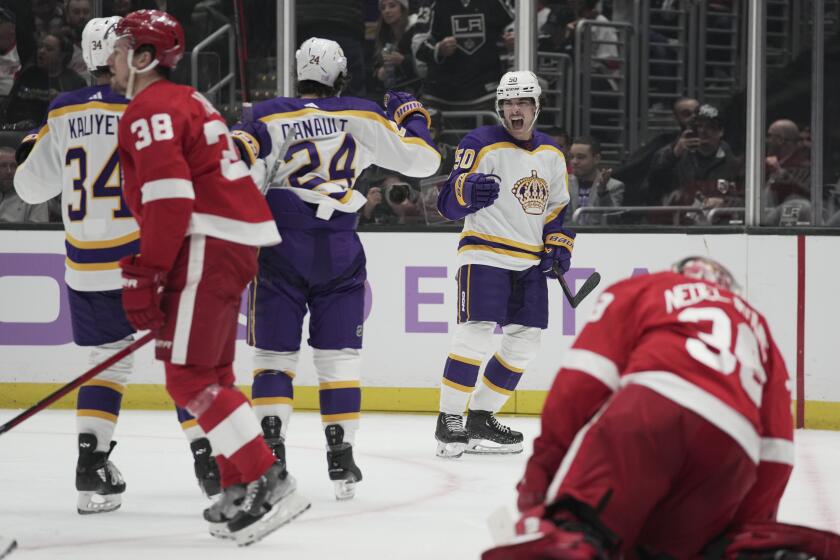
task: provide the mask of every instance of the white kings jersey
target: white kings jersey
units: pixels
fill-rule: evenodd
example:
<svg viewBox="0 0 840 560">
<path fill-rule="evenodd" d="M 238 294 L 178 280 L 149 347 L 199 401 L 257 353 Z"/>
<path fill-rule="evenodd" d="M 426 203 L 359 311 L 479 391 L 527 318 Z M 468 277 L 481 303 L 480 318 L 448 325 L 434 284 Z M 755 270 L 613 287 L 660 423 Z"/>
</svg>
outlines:
<svg viewBox="0 0 840 560">
<path fill-rule="evenodd" d="M 288 188 L 304 201 L 330 207 L 323 219 L 328 219 L 332 209 L 347 213 L 356 212 L 366 201 L 365 196 L 352 189 L 356 179 L 364 169 L 373 164 L 413 177 L 426 177 L 435 173 L 440 164 L 440 155 L 428 134 L 426 126 L 407 121 L 406 128 L 399 127 L 385 115 L 380 107 L 370 101 L 351 97 L 337 97 L 313 99 L 284 98 L 280 97 L 254 105 L 252 120 L 235 125 L 233 134 L 248 159 L 263 158 L 270 170 L 278 156 L 277 149 L 290 134 L 293 138 L 271 184 Z"/>
<path fill-rule="evenodd" d="M 61 193 L 63 221 L 66 235 L 65 245 L 67 254 L 65 280 L 70 288 L 80 291 L 103 291 L 120 289 L 122 284 L 118 261 L 124 256 L 139 252 L 139 227 L 122 199 L 122 184 L 117 145 L 118 123 L 128 103 L 126 99 L 113 93 L 108 86 L 94 86 L 59 95 L 50 106 L 47 122 L 38 133 L 35 144 L 25 162 L 18 167 L 14 180 L 16 191 L 23 200 L 31 204 L 42 203 Z"/>
<path fill-rule="evenodd" d="M 563 154 L 550 137 L 536 130 L 530 142 L 516 142 L 501 125 L 479 127 L 468 134 L 459 144 L 454 168 L 438 199 L 438 209 L 444 217 L 454 220 L 465 216 L 465 222 L 458 249 L 458 265 L 479 264 L 520 271 L 538 264 L 543 254 L 545 237 L 562 229 L 563 220 L 569 199 L 567 167 Z M 460 200 L 459 177 L 470 173 L 494 174 L 501 179 L 499 196 L 492 205 L 475 211 L 467 208 L 464 201 Z"/>
</svg>

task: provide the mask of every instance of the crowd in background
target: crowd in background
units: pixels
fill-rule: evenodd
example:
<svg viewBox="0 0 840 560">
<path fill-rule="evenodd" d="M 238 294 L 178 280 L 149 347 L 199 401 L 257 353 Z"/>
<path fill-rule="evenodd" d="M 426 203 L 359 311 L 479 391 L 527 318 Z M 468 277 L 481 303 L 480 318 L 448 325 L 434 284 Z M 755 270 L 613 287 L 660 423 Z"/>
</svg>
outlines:
<svg viewBox="0 0 840 560">
<path fill-rule="evenodd" d="M 412 91 L 422 99 L 432 114 L 434 133 L 444 157 L 437 176 L 419 181 L 373 167 L 358 180 L 357 188 L 369 198 L 359 217 L 362 224 L 443 224 L 434 206 L 438 188 L 451 168 L 459 133 L 475 126 L 476 118 L 452 117 L 453 111 L 493 115 L 497 79 L 512 66 L 515 43 L 513 1 L 481 0 L 438 2 L 431 0 L 307 0 L 296 3 L 297 35 L 300 40 L 315 34 L 338 41 L 347 56 L 350 77 L 344 93 L 379 100 L 387 89 Z M 567 156 L 571 200 L 567 221 L 586 226 L 628 223 L 667 224 L 743 224 L 744 188 L 744 158 L 731 147 L 745 145 L 726 125 L 731 121 L 718 106 L 668 92 L 671 97 L 649 97 L 658 108 L 673 106 L 673 121 L 658 135 L 649 135 L 635 152 L 621 154 L 620 161 L 604 165 L 602 145 L 611 140 L 605 132 L 575 138 L 545 110 L 537 127 L 555 138 Z M 33 130 L 45 120 L 48 103 L 60 92 L 85 86 L 89 79 L 80 51 L 81 30 L 92 15 L 92 0 L 0 0 L 0 134 Z M 766 137 L 766 224 L 793 225 L 810 221 L 810 141 L 807 127 L 790 119 L 772 121 Z M 539 52 L 572 54 L 575 48 L 575 31 L 582 21 L 632 22 L 633 0 L 536 0 Z M 245 17 L 249 66 L 247 73 L 254 100 L 274 96 L 276 0 L 248 0 Z M 154 8 L 170 11 L 185 25 L 188 50 L 215 28 L 233 20 L 233 0 L 103 0 L 103 15 L 123 15 L 135 9 Z M 60 221 L 60 207 L 54 202 L 45 210 L 27 208 L 15 196 L 11 183 L 15 162 L 1 151 L 0 222 Z M 594 55 L 591 61 L 609 88 L 618 55 L 615 29 L 594 26 Z M 651 0 L 660 11 L 688 0 Z M 711 0 L 711 9 L 729 10 L 734 0 Z M 678 209 L 674 212 L 628 211 L 628 208 L 667 207 Z M 215 72 L 201 72 L 221 77 L 227 60 L 217 56 Z M 231 120 L 239 118 L 236 102 L 226 106 Z M 189 74 L 181 67 L 176 77 L 187 83 Z M 0 145 L 12 146 L 8 136 Z"/>
</svg>

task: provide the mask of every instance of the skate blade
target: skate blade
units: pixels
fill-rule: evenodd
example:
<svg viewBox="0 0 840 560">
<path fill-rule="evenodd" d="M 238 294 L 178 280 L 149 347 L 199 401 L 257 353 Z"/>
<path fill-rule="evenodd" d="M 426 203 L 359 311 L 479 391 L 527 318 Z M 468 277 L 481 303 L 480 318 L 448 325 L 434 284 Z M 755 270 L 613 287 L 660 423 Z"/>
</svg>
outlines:
<svg viewBox="0 0 840 560">
<path fill-rule="evenodd" d="M 339 501 L 346 501 L 354 498 L 356 489 L 357 481 L 353 478 L 343 480 L 333 480 L 335 497 Z"/>
<path fill-rule="evenodd" d="M 238 546 L 243 547 L 256 543 L 283 526 L 289 523 L 310 508 L 311 504 L 307 499 L 296 493 L 292 493 L 277 503 L 264 515 L 260 519 L 248 526 L 232 534 Z"/>
<path fill-rule="evenodd" d="M 215 538 L 226 540 L 232 540 L 235 538 L 227 526 L 227 521 L 222 522 L 208 522 L 209 534 Z"/>
<path fill-rule="evenodd" d="M 12 552 L 17 546 L 16 541 L 12 539 L 0 536 L 0 559 L 4 558 Z"/>
<path fill-rule="evenodd" d="M 461 457 L 465 451 L 467 444 L 459 442 L 453 442 L 447 443 L 439 442 L 437 446 L 436 455 L 442 458 L 452 458 L 452 459 Z"/>
<path fill-rule="evenodd" d="M 119 509 L 121 505 L 121 494 L 102 495 L 89 491 L 79 492 L 77 503 L 77 510 L 80 515 L 85 515 L 110 512 Z"/>
<path fill-rule="evenodd" d="M 523 452 L 523 443 L 505 444 L 501 444 L 484 439 L 471 439 L 464 452 L 468 454 L 515 454 Z"/>
</svg>

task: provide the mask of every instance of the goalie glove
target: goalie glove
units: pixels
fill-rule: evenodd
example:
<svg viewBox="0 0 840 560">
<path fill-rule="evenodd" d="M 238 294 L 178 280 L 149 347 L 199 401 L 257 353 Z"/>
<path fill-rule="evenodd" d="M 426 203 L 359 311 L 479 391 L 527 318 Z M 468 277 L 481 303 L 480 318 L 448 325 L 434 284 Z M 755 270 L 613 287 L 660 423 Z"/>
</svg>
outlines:
<svg viewBox="0 0 840 560">
<path fill-rule="evenodd" d="M 570 269 L 571 253 L 574 245 L 575 233 L 566 229 L 562 229 L 546 235 L 544 253 L 540 263 L 540 269 L 548 278 L 558 278 L 553 269 L 556 262 L 559 266 L 560 270 L 565 274 Z"/>
<path fill-rule="evenodd" d="M 431 119 L 429 114 L 420 101 L 417 100 L 412 94 L 398 91 L 388 91 L 384 97 L 384 104 L 387 116 L 397 124 L 400 125 L 408 118 L 413 115 L 424 117 L 427 129 L 431 127 Z"/>
<path fill-rule="evenodd" d="M 460 206 L 477 210 L 492 205 L 499 196 L 500 188 L 500 178 L 496 175 L 480 173 L 463 173 L 456 178 L 454 186 L 454 191 L 456 200 Z"/>
<path fill-rule="evenodd" d="M 123 285 L 122 292 L 122 303 L 129 323 L 137 330 L 159 329 L 164 323 L 166 317 L 160 308 L 161 296 L 165 286 L 166 273 L 160 270 L 142 265 L 141 256 L 135 255 L 122 257 L 119 263 L 122 270 Z"/>
</svg>

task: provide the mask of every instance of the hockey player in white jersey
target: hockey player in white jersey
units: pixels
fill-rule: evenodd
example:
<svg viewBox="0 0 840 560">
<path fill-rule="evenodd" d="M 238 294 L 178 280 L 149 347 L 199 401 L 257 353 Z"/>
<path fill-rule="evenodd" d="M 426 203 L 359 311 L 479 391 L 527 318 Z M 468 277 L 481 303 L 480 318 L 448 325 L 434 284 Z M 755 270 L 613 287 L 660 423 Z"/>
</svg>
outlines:
<svg viewBox="0 0 840 560">
<path fill-rule="evenodd" d="M 565 272 L 569 267 L 575 234 L 562 226 L 569 197 L 566 164 L 561 150 L 549 136 L 533 129 L 540 109 L 540 86 L 533 72 L 519 71 L 505 73 L 497 89 L 497 110 L 503 125 L 483 126 L 469 133 L 458 146 L 455 166 L 438 199 L 438 209 L 448 220 L 466 218 L 458 249 L 457 296 L 457 324 L 441 381 L 440 410 L 436 426 L 437 456 L 458 458 L 463 453 L 521 453 L 523 435 L 499 423 L 495 415 L 510 397 L 529 363 L 538 353 L 541 331 L 548 325 L 547 277 L 553 277 L 555 263 Z M 504 332 L 499 350 L 487 361 L 480 385 L 476 388 L 480 368 L 491 348 L 493 333 L 497 323 Z M 462 416 L 469 400 L 469 412 L 465 428 Z"/>
<path fill-rule="evenodd" d="M 111 92 L 108 85 L 96 85 L 59 95 L 50 105 L 47 122 L 30 145 L 27 138 L 17 154 L 29 154 L 17 170 L 14 183 L 19 196 L 30 204 L 42 203 L 61 193 L 62 214 L 66 235 L 66 281 L 75 344 L 92 347 L 91 363 L 96 364 L 131 343 L 134 331 L 122 312 L 119 258 L 139 251 L 138 226 L 123 202 L 117 148 L 117 125 L 128 101 Z M 119 471 L 109 459 L 115 443 L 112 438 L 120 409 L 122 394 L 132 368 L 132 359 L 130 355 L 80 388 L 77 399 L 78 460 L 76 470 L 76 487 L 79 492 L 77 507 L 80 514 L 109 512 L 120 507 L 125 484 Z M 114 42 L 114 28 L 120 17 L 92 19 L 82 32 L 83 59 L 99 84 L 108 84 L 107 58 Z"/>
<path fill-rule="evenodd" d="M 82 31 L 82 56 L 98 85 L 60 94 L 50 105 L 47 121 L 37 134 L 26 137 L 17 152 L 20 163 L 14 181 L 19 197 L 31 204 L 43 202 L 61 194 L 63 220 L 66 233 L 66 275 L 74 341 L 78 345 L 92 347 L 91 364 L 97 364 L 133 341 L 134 330 L 126 319 L 121 301 L 122 279 L 118 262 L 121 257 L 139 252 L 138 226 L 123 200 L 117 143 L 118 123 L 128 101 L 110 90 L 107 61 L 115 40 L 115 27 L 121 17 L 91 19 Z M 77 508 L 83 514 L 107 512 L 119 508 L 125 484 L 119 471 L 108 458 L 114 446 L 113 435 L 121 406 L 122 394 L 132 370 L 133 357 L 129 356 L 81 387 L 77 397 L 77 429 L 79 436 L 79 454 L 76 473 L 76 486 L 79 493 Z M 196 473 L 203 490 L 211 495 L 219 492 L 218 469 L 203 434 L 191 440 Z"/>
<path fill-rule="evenodd" d="M 352 187 L 363 169 L 374 164 L 415 177 L 431 176 L 439 166 L 440 156 L 430 137 L 428 113 L 412 95 L 400 92 L 387 92 L 384 111 L 368 100 L 338 96 L 347 77 L 345 58 L 337 42 L 311 37 L 296 51 L 298 98 L 277 98 L 254 105 L 252 118 L 234 127 L 234 137 L 254 173 L 268 172 L 271 186 L 266 195 L 284 243 L 259 252 L 259 274 L 251 286 L 248 331 L 250 344 L 256 346 L 252 398 L 266 437 L 281 454 L 292 407 L 294 372 L 297 366 L 303 320 L 308 308 L 310 313 L 309 344 L 313 349 L 315 366 L 319 379 L 320 408 L 327 441 L 328 470 L 338 499 L 350 499 L 363 475 L 353 460 L 352 447 L 361 412 L 360 351 L 362 345 L 365 269 L 365 255 L 356 231 L 357 212 L 367 200 Z"/>
</svg>

